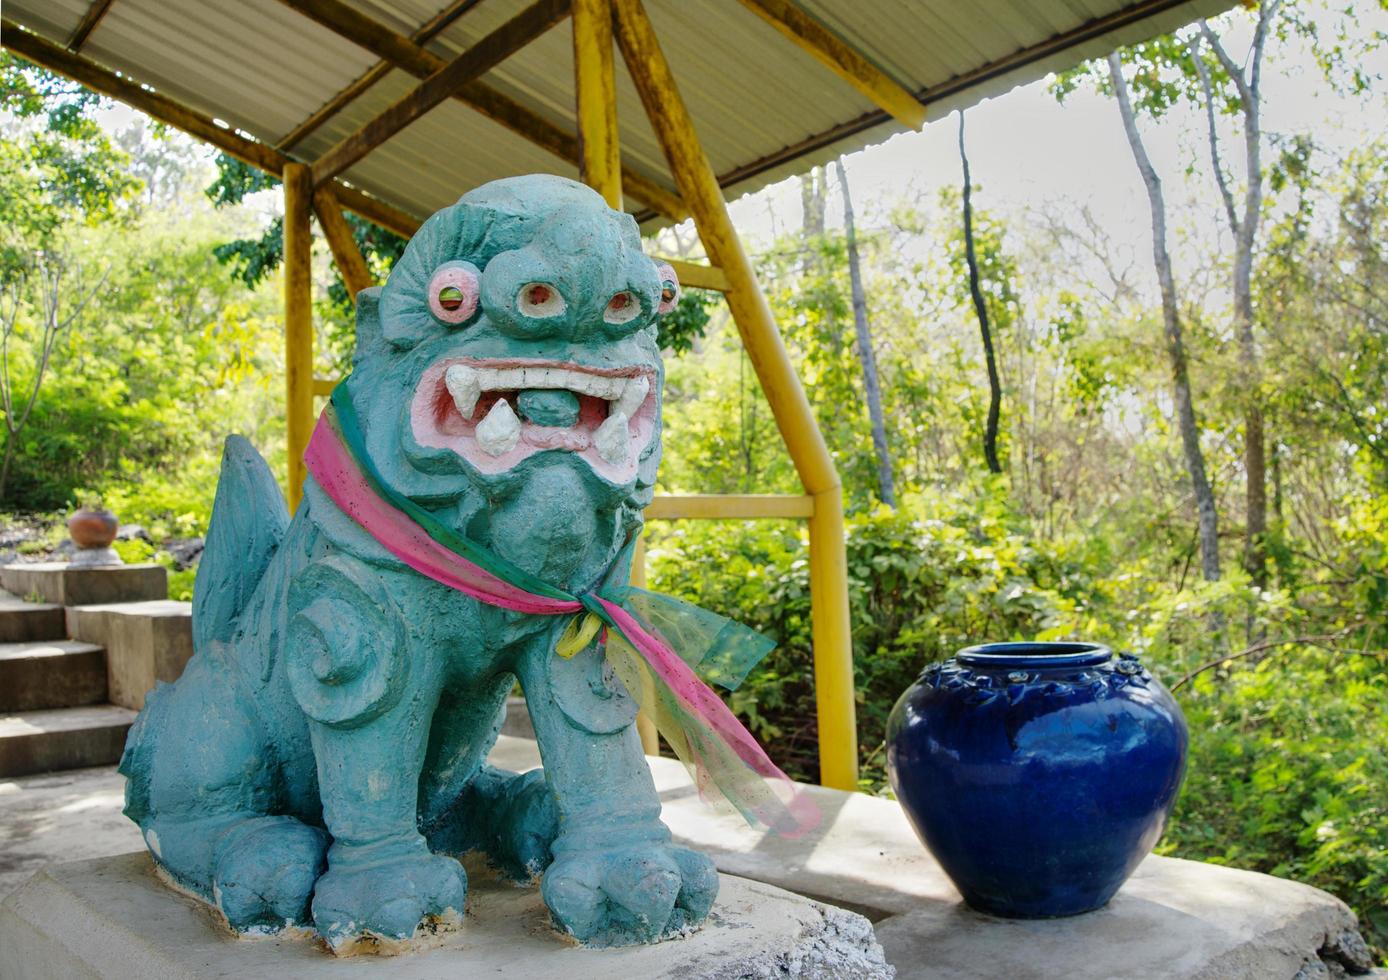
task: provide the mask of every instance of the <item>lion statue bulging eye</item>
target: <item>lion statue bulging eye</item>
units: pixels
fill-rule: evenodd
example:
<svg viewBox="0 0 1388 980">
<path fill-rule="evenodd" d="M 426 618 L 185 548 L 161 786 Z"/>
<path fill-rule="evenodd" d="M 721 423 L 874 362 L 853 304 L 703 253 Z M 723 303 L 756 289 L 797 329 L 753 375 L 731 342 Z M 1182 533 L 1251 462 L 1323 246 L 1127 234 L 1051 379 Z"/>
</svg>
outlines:
<svg viewBox="0 0 1388 980">
<path fill-rule="evenodd" d="M 521 287 L 517 295 L 516 302 L 517 309 L 526 317 L 538 319 L 549 319 L 565 312 L 567 304 L 559 290 L 549 283 L 531 282 Z"/>
<path fill-rule="evenodd" d="M 426 290 L 427 303 L 434 317 L 445 324 L 458 325 L 470 320 L 478 309 L 480 289 L 480 271 L 467 261 L 455 260 L 440 265 L 432 276 Z"/>
<path fill-rule="evenodd" d="M 630 322 L 640 314 L 642 308 L 640 300 L 630 291 L 623 291 L 615 294 L 608 303 L 603 315 L 605 322 L 612 324 L 622 324 Z"/>
<path fill-rule="evenodd" d="M 666 262 L 658 267 L 657 274 L 660 281 L 660 295 L 657 313 L 663 315 L 674 309 L 680 296 L 680 289 L 677 276 L 672 266 Z"/>
</svg>

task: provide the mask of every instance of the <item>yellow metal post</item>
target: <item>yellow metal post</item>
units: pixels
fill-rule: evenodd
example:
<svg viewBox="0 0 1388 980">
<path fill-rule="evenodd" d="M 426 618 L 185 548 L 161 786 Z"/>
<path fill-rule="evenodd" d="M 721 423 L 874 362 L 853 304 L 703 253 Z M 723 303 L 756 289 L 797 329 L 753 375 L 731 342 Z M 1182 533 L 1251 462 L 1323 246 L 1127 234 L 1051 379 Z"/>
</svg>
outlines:
<svg viewBox="0 0 1388 980">
<path fill-rule="evenodd" d="M 612 209 L 622 210 L 622 180 L 617 115 L 610 0 L 573 0 L 571 12 L 572 20 L 575 74 L 576 114 L 578 119 L 580 170 L 582 180 L 601 194 Z M 644 711 L 637 716 L 637 728 L 646 755 L 659 755 L 659 736 L 654 722 Z M 634 551 L 630 582 L 639 587 L 645 587 L 645 543 L 638 538 Z"/>
<path fill-rule="evenodd" d="M 616 15 L 616 36 L 625 62 L 707 251 L 728 278 L 727 301 L 804 487 L 814 499 L 814 513 L 810 520 L 810 550 L 816 692 L 822 782 L 828 786 L 854 790 L 857 778 L 857 738 L 841 485 L 828 449 L 747 256 L 731 222 L 718 181 L 701 145 L 641 0 L 612 0 Z"/>
<path fill-rule="evenodd" d="M 297 163 L 285 163 L 282 174 L 284 193 L 283 260 L 288 477 L 287 496 L 291 511 L 297 509 L 306 472 L 303 457 L 314 424 L 313 399 L 313 336 L 311 302 L 311 221 L 312 191 L 308 166 Z"/>
<path fill-rule="evenodd" d="M 335 193 L 330 186 L 325 185 L 313 190 L 313 208 L 351 301 L 355 306 L 357 293 L 375 284 L 364 256 L 360 250 Z"/>
<path fill-rule="evenodd" d="M 621 162 L 617 119 L 612 30 L 612 14 L 609 0 L 573 0 L 572 9 L 576 102 L 579 138 L 581 179 L 604 196 L 610 208 L 622 209 Z"/>
</svg>

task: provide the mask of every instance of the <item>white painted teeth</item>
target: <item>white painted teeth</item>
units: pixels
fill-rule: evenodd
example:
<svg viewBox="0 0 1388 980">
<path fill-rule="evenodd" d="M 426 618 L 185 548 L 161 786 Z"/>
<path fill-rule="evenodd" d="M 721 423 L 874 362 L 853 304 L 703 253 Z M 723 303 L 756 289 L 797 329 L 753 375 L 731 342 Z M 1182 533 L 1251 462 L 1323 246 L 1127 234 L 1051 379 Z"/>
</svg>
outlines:
<svg viewBox="0 0 1388 980">
<path fill-rule="evenodd" d="M 465 364 L 453 364 L 444 373 L 444 380 L 451 392 L 456 382 L 463 390 L 492 391 L 513 391 L 530 387 L 560 387 L 607 401 L 616 401 L 635 382 L 649 392 L 652 384 L 648 378 L 610 378 L 606 375 L 593 375 L 585 371 L 571 371 L 567 368 L 486 368 Z"/>
<path fill-rule="evenodd" d="M 520 421 L 506 400 L 502 398 L 497 400 L 485 419 L 476 427 L 475 436 L 478 445 L 491 456 L 501 456 L 515 448 L 519 440 L 521 432 Z"/>
<path fill-rule="evenodd" d="M 621 413 L 629 419 L 634 416 L 645 400 L 650 390 L 650 381 L 645 375 L 628 380 L 619 398 L 611 403 L 611 414 Z"/>
<path fill-rule="evenodd" d="M 631 378 L 605 376 L 561 368 L 542 367 L 490 368 L 455 363 L 445 371 L 445 383 L 463 418 L 469 418 L 481 393 L 530 389 L 563 389 L 605 400 L 613 405 L 613 410 L 624 411 L 630 419 L 644 401 L 650 389 L 650 379 L 644 376 Z"/>
<path fill-rule="evenodd" d="M 470 419 L 482 390 L 481 380 L 476 369 L 463 365 L 456 364 L 449 367 L 445 374 L 445 385 L 463 419 Z"/>
<path fill-rule="evenodd" d="M 613 412 L 594 433 L 593 442 L 600 456 L 610 464 L 616 465 L 626 460 L 629 446 L 628 416 L 621 412 Z"/>
<path fill-rule="evenodd" d="M 592 444 L 602 459 L 614 466 L 629 460 L 631 452 L 630 421 L 641 409 L 651 392 L 650 376 L 617 377 L 553 367 L 517 367 L 493 368 L 469 364 L 454 363 L 444 372 L 444 384 L 461 417 L 470 421 L 484 393 L 550 389 L 561 389 L 603 400 L 608 404 L 608 416 L 592 435 Z M 499 397 L 473 432 L 480 450 L 493 457 L 503 456 L 520 444 L 522 423 L 506 397 Z"/>
</svg>

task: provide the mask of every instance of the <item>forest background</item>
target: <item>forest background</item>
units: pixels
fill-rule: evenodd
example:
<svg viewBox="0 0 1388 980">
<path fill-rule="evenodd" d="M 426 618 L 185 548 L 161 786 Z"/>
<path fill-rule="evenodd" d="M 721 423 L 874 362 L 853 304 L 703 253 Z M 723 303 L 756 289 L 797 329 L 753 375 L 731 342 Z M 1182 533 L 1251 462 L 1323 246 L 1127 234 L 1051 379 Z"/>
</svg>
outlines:
<svg viewBox="0 0 1388 980">
<path fill-rule="evenodd" d="M 1126 158 L 1095 158 L 1094 197 L 993 198 L 953 170 L 910 162 L 944 128 L 956 154 L 972 135 L 953 117 L 737 203 L 775 311 L 846 485 L 863 790 L 885 794 L 883 728 L 893 701 L 924 666 L 974 642 L 1077 637 L 1140 653 L 1179 697 L 1193 734 L 1186 786 L 1159 852 L 1285 875 L 1327 888 L 1353 904 L 1381 961 L 1388 953 L 1388 136 L 1388 84 L 1382 76 L 1388 3 L 1286 2 L 1247 7 L 999 100 L 1046 97 L 1119 135 Z M 7 55 L 0 64 L 0 439 L 0 549 L 33 558 L 57 546 L 70 508 L 99 500 L 146 533 L 119 543 L 126 556 L 176 563 L 170 548 L 206 531 L 223 437 L 244 433 L 284 472 L 278 197 L 272 180 Z M 775 637 L 779 646 L 729 702 L 791 774 L 817 778 L 805 528 L 793 522 L 687 522 L 650 526 L 647 557 L 652 585 L 736 617 Z M 689 291 L 662 335 L 668 364 L 663 492 L 799 492 L 793 469 L 720 297 Z M 323 248 L 316 257 L 319 375 L 340 374 L 350 363 L 351 307 Z M 1371 123 L 1347 136 L 1278 104 L 1288 81 Z M 354 226 L 377 274 L 384 277 L 403 243 L 360 222 Z M 1014 146 L 1008 166 L 1024 170 L 1041 153 L 1084 167 L 1085 148 Z M 687 226 L 659 232 L 651 251 L 698 257 L 698 239 Z M 851 179 L 886 162 L 901 176 L 864 193 Z M 193 571 L 172 575 L 175 597 L 188 596 Z M 1097 203 L 1121 187 L 1127 211 Z"/>
</svg>

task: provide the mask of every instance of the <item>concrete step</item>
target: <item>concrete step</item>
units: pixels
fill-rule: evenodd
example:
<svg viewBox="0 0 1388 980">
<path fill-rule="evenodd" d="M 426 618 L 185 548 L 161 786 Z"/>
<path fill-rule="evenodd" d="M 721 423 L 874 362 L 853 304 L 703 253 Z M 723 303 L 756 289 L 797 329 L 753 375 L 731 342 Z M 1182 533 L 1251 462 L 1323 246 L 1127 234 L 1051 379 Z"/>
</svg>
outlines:
<svg viewBox="0 0 1388 980">
<path fill-rule="evenodd" d="M 167 572 L 162 566 L 150 563 L 113 566 L 73 566 L 63 562 L 19 563 L 0 566 L 0 587 L 19 596 L 36 595 L 44 601 L 65 606 L 167 599 Z"/>
<path fill-rule="evenodd" d="M 43 772 L 113 764 L 119 760 L 128 730 L 137 713 L 114 705 L 98 705 L 13 713 L 0 717 L 0 778 Z"/>
<path fill-rule="evenodd" d="M 28 602 L 9 592 L 0 589 L 0 643 L 15 643 L 62 639 L 66 637 L 63 607 L 57 604 Z"/>
<path fill-rule="evenodd" d="M 58 640 L 48 642 L 0 643 L 0 712 L 17 712 L 72 707 L 103 703 L 107 698 L 107 679 L 105 653 L 99 645 L 71 640 Z"/>
<path fill-rule="evenodd" d="M 160 681 L 172 683 L 177 680 L 193 652 L 191 624 L 191 603 L 168 600 L 66 607 L 68 636 L 104 647 L 108 697 L 111 703 L 138 710 L 143 707 L 146 694 Z"/>
</svg>

